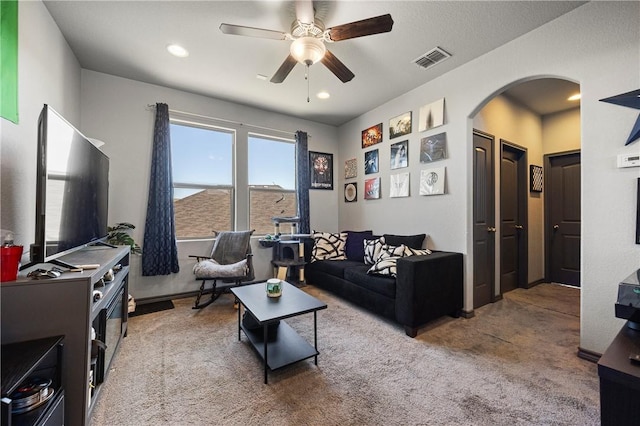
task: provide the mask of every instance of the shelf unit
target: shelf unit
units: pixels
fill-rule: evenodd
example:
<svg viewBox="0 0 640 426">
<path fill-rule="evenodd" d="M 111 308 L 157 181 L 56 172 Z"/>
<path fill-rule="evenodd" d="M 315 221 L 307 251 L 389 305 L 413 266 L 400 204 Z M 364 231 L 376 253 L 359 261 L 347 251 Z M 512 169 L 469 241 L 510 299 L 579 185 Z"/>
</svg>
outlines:
<svg viewBox="0 0 640 426">
<path fill-rule="evenodd" d="M 38 268 L 48 269 L 53 265 L 43 264 L 35 265 L 21 272 L 15 282 L 2 283 L 0 290 L 1 340 L 5 344 L 42 338 L 54 335 L 64 335 L 65 351 L 62 364 L 62 386 L 65 390 L 64 410 L 65 426 L 80 426 L 89 424 L 90 415 L 108 373 L 109 362 L 115 354 L 121 340 L 127 333 L 127 309 L 129 262 L 129 246 L 120 246 L 115 248 L 103 246 L 90 246 L 64 256 L 59 259 L 74 265 L 98 264 L 99 268 L 77 272 L 66 272 L 57 278 L 34 280 L 26 277 L 29 271 Z M 91 330 L 97 326 L 98 337 L 109 341 L 108 358 L 104 352 L 97 363 L 91 364 Z M 111 282 L 101 285 L 102 278 L 117 265 L 122 265 Z M 94 289 L 102 292 L 102 298 L 94 302 L 93 297 Z M 121 307 L 121 311 L 110 317 L 116 306 Z M 112 333 L 114 323 L 118 332 Z M 91 375 L 94 383 L 90 385 Z"/>
<path fill-rule="evenodd" d="M 41 339 L 2 345 L 2 410 L 1 421 L 2 425 L 19 426 L 51 426 L 64 424 L 64 392 L 61 383 L 61 365 L 63 357 L 63 336 L 55 336 Z M 12 414 L 14 400 L 9 397 L 26 381 L 35 377 L 43 379 L 50 379 L 53 395 L 41 405 L 29 411 L 18 414 Z"/>
</svg>

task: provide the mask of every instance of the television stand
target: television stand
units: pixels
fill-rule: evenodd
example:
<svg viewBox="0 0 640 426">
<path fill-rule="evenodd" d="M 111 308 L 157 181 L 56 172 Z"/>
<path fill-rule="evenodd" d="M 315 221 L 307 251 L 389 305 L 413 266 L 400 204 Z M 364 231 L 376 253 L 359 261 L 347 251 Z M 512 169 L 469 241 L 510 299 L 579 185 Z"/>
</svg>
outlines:
<svg viewBox="0 0 640 426">
<path fill-rule="evenodd" d="M 111 362 L 115 358 L 122 339 L 127 333 L 127 302 L 129 289 L 130 246 L 121 246 L 116 249 L 89 247 L 67 254 L 58 259 L 72 265 L 101 265 L 96 269 L 86 269 L 81 272 L 64 272 L 60 277 L 34 280 L 26 276 L 26 271 L 21 272 L 15 281 L 2 283 L 0 287 L 0 338 L 2 345 L 64 334 L 64 354 L 62 358 L 62 382 L 64 386 L 64 425 L 69 426 L 84 426 L 90 424 L 91 412 L 108 378 Z M 94 363 L 91 352 L 91 341 L 92 331 L 96 332 L 96 338 L 107 345 L 106 350 L 100 351 Z M 103 281 L 103 277 L 118 265 L 122 265 L 110 281 Z M 93 292 L 98 286 L 103 298 L 94 301 Z"/>
</svg>

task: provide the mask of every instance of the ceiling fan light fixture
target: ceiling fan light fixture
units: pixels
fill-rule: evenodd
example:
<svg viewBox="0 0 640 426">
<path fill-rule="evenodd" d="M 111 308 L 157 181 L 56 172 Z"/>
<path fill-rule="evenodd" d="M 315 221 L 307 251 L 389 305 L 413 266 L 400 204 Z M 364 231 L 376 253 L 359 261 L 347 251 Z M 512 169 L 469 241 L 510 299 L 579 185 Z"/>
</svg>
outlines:
<svg viewBox="0 0 640 426">
<path fill-rule="evenodd" d="M 290 52 L 293 58 L 294 58 L 299 62 L 303 64 L 310 65 L 314 64 L 322 59 L 326 52 L 326 47 L 322 41 L 313 37 L 302 37 L 293 41 L 290 48 Z"/>
</svg>

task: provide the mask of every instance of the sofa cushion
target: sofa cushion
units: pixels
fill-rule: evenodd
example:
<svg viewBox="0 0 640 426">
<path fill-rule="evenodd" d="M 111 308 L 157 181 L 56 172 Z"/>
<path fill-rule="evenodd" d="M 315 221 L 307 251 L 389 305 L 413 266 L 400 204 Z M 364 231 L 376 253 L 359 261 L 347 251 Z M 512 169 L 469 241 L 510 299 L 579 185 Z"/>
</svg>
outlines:
<svg viewBox="0 0 640 426">
<path fill-rule="evenodd" d="M 421 249 L 424 241 L 426 237 L 426 234 L 408 235 L 403 235 L 383 234 L 384 240 L 385 243 L 392 246 L 399 246 L 402 244 L 414 249 Z"/>
<path fill-rule="evenodd" d="M 396 297 L 396 282 L 395 278 L 378 275 L 371 275 L 367 274 L 368 266 L 360 264 L 360 266 L 345 269 L 345 279 L 357 286 L 393 299 Z"/>
<path fill-rule="evenodd" d="M 311 263 L 320 260 L 345 260 L 346 258 L 344 250 L 347 236 L 347 233 L 337 233 L 315 232 L 313 233 L 314 243 L 311 259 Z"/>
<path fill-rule="evenodd" d="M 370 238 L 374 235 L 371 230 L 367 231 L 342 231 L 347 234 L 347 237 L 345 247 L 345 254 L 347 259 L 362 262 L 364 262 L 364 242 L 365 238 Z"/>
<path fill-rule="evenodd" d="M 367 265 L 371 265 L 375 263 L 377 259 L 384 244 L 384 238 L 377 238 L 375 239 L 366 239 L 363 241 L 364 255 L 364 263 Z"/>
<path fill-rule="evenodd" d="M 334 276 L 340 278 L 345 278 L 345 270 L 360 266 L 366 269 L 367 267 L 362 264 L 361 262 L 346 260 L 343 261 L 317 261 L 305 266 L 305 270 L 308 272 L 312 270 L 320 272 Z"/>
</svg>

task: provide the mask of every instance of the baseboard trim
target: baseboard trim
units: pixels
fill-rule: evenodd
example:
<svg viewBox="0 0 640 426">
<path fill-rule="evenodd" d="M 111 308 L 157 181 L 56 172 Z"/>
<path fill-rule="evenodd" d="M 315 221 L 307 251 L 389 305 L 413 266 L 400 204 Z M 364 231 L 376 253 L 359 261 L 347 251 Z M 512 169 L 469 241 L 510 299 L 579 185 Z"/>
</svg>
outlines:
<svg viewBox="0 0 640 426">
<path fill-rule="evenodd" d="M 467 319 L 473 318 L 475 315 L 474 310 L 469 311 L 465 311 L 463 308 L 460 312 L 460 316 Z"/>
<path fill-rule="evenodd" d="M 579 347 L 578 346 L 577 356 L 582 359 L 584 359 L 591 362 L 597 363 L 602 355 L 602 354 L 595 352 Z"/>
<path fill-rule="evenodd" d="M 528 289 L 530 289 L 542 283 L 547 282 L 544 278 L 542 278 L 535 281 L 528 283 L 526 287 Z"/>
<path fill-rule="evenodd" d="M 196 297 L 199 292 L 197 289 L 193 291 L 185 292 L 166 295 L 150 297 L 135 299 L 136 303 L 142 305 L 146 304 L 159 302 L 163 301 L 179 299 L 192 297 Z M 248 282 L 244 285 L 259 283 L 264 281 L 254 281 L 252 282 Z M 211 294 L 211 289 L 206 289 L 202 294 Z"/>
</svg>

